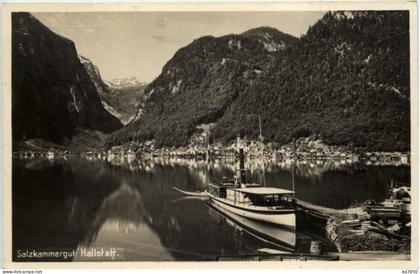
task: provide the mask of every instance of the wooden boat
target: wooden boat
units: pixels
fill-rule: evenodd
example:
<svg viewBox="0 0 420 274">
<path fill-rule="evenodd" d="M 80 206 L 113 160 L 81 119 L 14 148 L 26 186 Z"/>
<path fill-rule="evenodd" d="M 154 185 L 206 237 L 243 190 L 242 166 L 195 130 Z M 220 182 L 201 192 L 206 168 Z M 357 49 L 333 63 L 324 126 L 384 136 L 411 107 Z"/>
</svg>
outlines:
<svg viewBox="0 0 420 274">
<path fill-rule="evenodd" d="M 290 228 L 294 228 L 296 225 L 296 216 L 295 218 L 296 207 L 295 202 L 292 196 L 294 192 L 289 190 L 279 188 L 267 187 L 263 187 L 259 185 L 240 184 L 240 187 L 236 184 L 231 183 L 213 183 L 209 184 L 209 192 L 210 202 L 213 203 L 238 215 L 255 220 L 281 225 Z"/>
</svg>

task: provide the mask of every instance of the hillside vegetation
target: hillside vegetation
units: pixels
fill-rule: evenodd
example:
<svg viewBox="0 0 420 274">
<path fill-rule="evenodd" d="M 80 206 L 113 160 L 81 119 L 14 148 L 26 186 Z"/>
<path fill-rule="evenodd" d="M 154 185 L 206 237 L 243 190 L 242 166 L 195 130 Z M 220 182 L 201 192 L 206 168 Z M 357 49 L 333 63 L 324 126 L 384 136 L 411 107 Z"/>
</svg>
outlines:
<svg viewBox="0 0 420 274">
<path fill-rule="evenodd" d="M 204 123 L 216 123 L 212 132 L 214 141 L 228 142 L 239 136 L 255 139 L 258 134 L 258 116 L 262 117 L 263 131 L 266 140 L 285 144 L 296 138 L 312 135 L 318 137 L 328 144 L 346 145 L 364 148 L 368 150 L 410 150 L 409 12 L 385 11 L 381 12 L 329 12 L 298 39 L 271 28 L 257 28 L 238 35 L 229 35 L 217 38 L 208 36 L 200 38 L 178 51 L 164 67 L 161 74 L 147 87 L 134 121 L 114 133 L 108 141 L 111 146 L 132 141 L 156 140 L 158 146 L 182 146 L 188 144 L 193 133 L 197 131 L 197 126 Z"/>
<path fill-rule="evenodd" d="M 408 24 L 408 14 L 391 12 L 381 13 L 352 13 L 350 18 L 340 13 L 327 15 L 313 27 L 290 49 L 281 53 L 267 72 L 250 88 L 245 90 L 240 98 L 234 102 L 219 121 L 214 134 L 217 139 L 228 141 L 238 135 L 246 135 L 254 139 L 258 133 L 258 114 L 262 117 L 264 134 L 267 139 L 282 143 L 290 142 L 294 138 L 304 137 L 314 134 L 329 144 L 364 147 L 370 150 L 408 150 L 410 137 L 409 43 Z"/>
<path fill-rule="evenodd" d="M 229 35 L 218 38 L 208 36 L 199 38 L 186 47 L 180 49 L 164 67 L 160 76 L 153 81 L 146 89 L 144 98 L 135 120 L 113 135 L 111 139 L 111 143 L 120 143 L 132 140 L 142 140 L 155 139 L 159 145 L 168 146 L 178 146 L 187 144 L 191 135 L 196 131 L 196 125 L 213 122 L 221 118 L 230 106 L 244 90 L 256 82 L 262 73 L 275 60 L 274 52 L 268 51 L 256 38 L 243 35 Z M 278 43 L 285 44 L 282 51 L 297 38 L 279 32 Z"/>
</svg>

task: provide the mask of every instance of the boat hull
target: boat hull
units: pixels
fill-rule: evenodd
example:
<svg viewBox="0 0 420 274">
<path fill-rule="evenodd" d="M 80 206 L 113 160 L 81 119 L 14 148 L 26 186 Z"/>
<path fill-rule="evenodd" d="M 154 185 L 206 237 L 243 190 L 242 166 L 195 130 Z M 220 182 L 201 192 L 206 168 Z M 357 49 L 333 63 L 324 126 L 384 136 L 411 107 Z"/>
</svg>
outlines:
<svg viewBox="0 0 420 274">
<path fill-rule="evenodd" d="M 227 223 L 234 227 L 235 229 L 239 229 L 245 231 L 249 234 L 261 240 L 269 242 L 269 243 L 278 247 L 282 250 L 286 250 L 289 252 L 294 252 L 296 247 L 296 231 L 292 229 L 265 222 L 258 221 L 238 215 L 220 206 L 215 203 L 209 202 L 208 205 L 210 210 L 216 211 L 218 215 L 224 217 Z"/>
<path fill-rule="evenodd" d="M 236 207 L 225 202 L 223 200 L 211 197 L 210 201 L 218 206 L 230 211 L 238 215 L 251 219 L 259 221 L 266 222 L 294 229 L 296 226 L 296 216 L 294 211 L 289 210 L 284 213 L 278 211 L 276 214 L 265 212 L 254 212 L 249 210 Z"/>
</svg>

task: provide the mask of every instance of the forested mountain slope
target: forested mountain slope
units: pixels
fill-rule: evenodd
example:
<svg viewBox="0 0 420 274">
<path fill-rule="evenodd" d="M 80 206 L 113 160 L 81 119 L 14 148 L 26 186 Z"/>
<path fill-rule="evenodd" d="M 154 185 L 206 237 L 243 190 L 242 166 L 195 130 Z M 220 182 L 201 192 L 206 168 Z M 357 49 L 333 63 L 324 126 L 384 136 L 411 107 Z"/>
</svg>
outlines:
<svg viewBox="0 0 420 274">
<path fill-rule="evenodd" d="M 409 15 L 406 11 L 357 12 L 329 12 L 313 26 L 301 38 L 297 39 L 270 28 L 258 28 L 239 35 L 229 35 L 221 37 L 202 37 L 183 48 L 164 66 L 161 75 L 146 88 L 146 96 L 134 121 L 112 135 L 109 140 L 110 144 L 120 144 L 134 140 L 141 141 L 154 139 L 160 146 L 180 146 L 188 144 L 190 137 L 201 123 L 216 123 L 213 132 L 214 141 L 229 142 L 239 135 L 255 139 L 258 134 L 258 115 L 262 118 L 263 129 L 266 140 L 281 143 L 287 143 L 296 138 L 315 134 L 326 143 L 361 147 L 371 150 L 410 150 Z"/>
</svg>

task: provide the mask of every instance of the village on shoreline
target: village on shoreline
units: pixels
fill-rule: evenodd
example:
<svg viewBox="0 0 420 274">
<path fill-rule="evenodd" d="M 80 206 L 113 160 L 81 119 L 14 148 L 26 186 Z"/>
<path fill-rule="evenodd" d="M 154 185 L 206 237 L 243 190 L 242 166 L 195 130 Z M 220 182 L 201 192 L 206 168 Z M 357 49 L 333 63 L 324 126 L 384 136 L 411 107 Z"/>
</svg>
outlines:
<svg viewBox="0 0 420 274">
<path fill-rule="evenodd" d="M 239 149 L 243 149 L 246 156 L 250 159 L 262 157 L 268 161 L 289 161 L 312 162 L 337 161 L 344 161 L 350 163 L 365 163 L 369 165 L 410 165 L 411 157 L 410 152 L 391 151 L 367 151 L 361 148 L 351 148 L 348 146 L 332 146 L 324 144 L 320 141 L 307 137 L 298 140 L 286 145 L 280 145 L 273 143 L 264 143 L 259 141 L 242 139 L 238 138 L 235 142 L 226 145 L 219 143 L 204 145 L 201 141 L 199 144 L 195 143 L 182 147 L 167 147 L 157 148 L 154 141 L 138 142 L 132 142 L 118 146 L 113 146 L 107 149 L 103 148 L 88 149 L 76 152 L 68 150 L 64 147 L 54 146 L 50 146 L 50 148 L 31 146 L 24 150 L 17 150 L 13 152 L 13 157 L 24 158 L 35 158 L 42 157 L 51 159 L 67 157 L 94 158 L 106 159 L 117 157 L 126 157 L 144 160 L 163 157 L 176 158 L 184 158 L 206 160 L 229 158 L 235 158 Z"/>
</svg>

